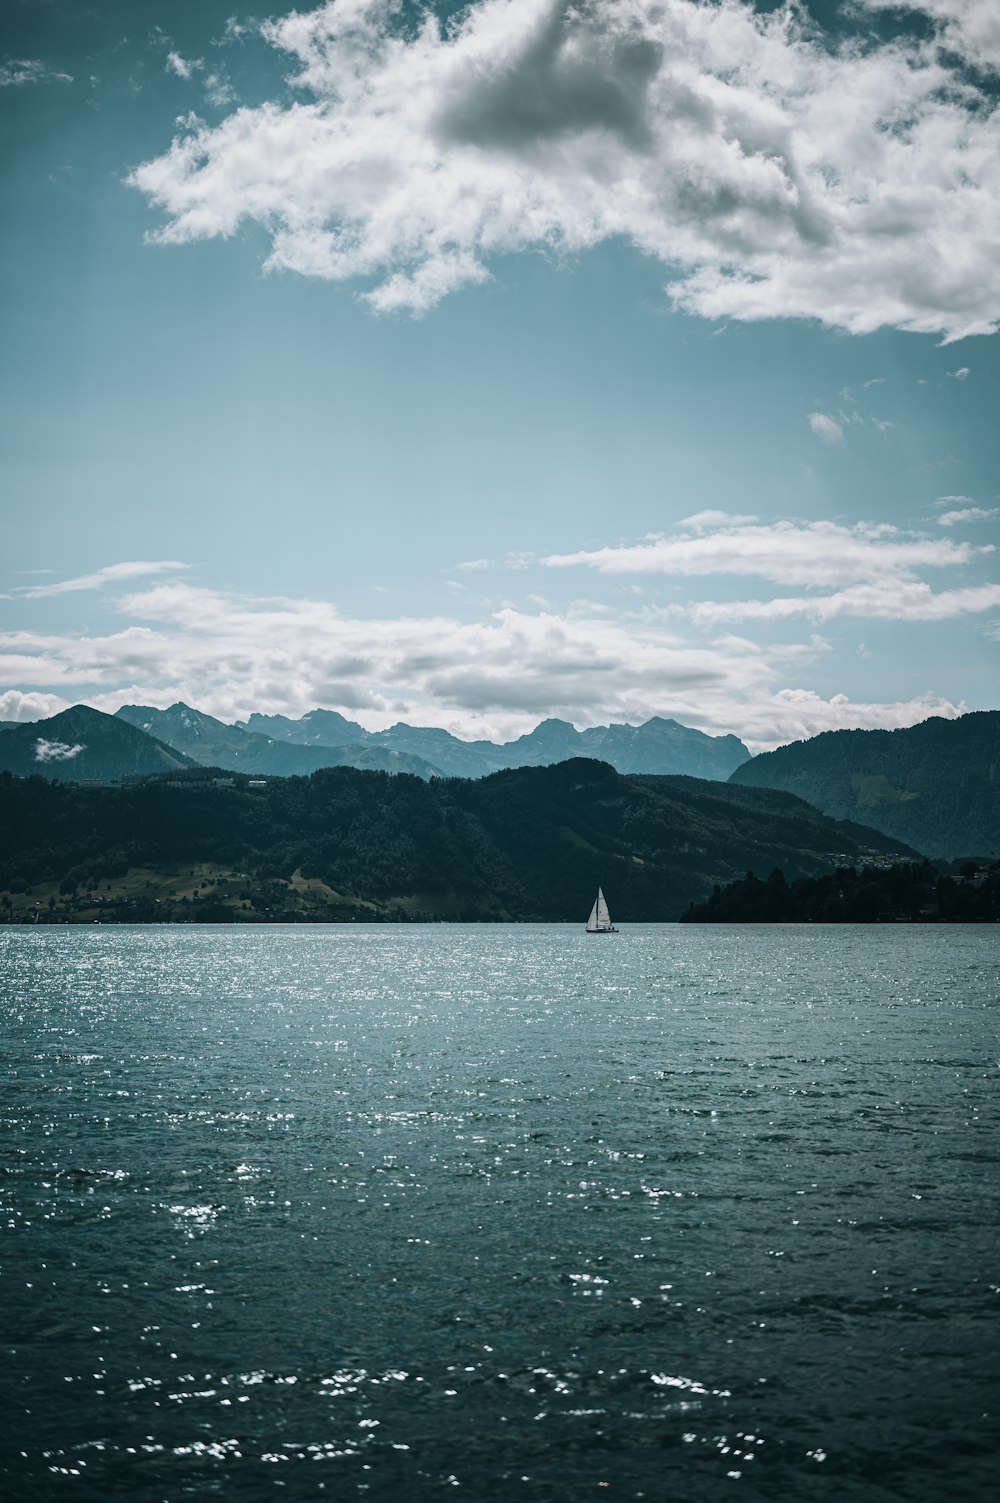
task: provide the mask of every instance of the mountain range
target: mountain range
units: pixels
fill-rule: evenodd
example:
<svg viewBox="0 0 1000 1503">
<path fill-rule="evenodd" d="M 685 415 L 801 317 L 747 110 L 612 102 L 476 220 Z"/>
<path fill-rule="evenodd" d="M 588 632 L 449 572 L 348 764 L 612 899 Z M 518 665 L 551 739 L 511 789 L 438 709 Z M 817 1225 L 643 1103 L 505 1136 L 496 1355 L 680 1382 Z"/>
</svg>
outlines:
<svg viewBox="0 0 1000 1503">
<path fill-rule="evenodd" d="M 258 715 L 230 724 L 180 701 L 164 710 L 148 705 L 123 705 L 113 718 L 146 733 L 199 766 L 270 777 L 305 777 L 323 767 L 353 767 L 386 773 L 413 773 L 418 777 L 483 777 L 512 767 L 546 767 L 580 755 L 606 762 L 620 773 L 658 773 L 723 781 L 751 755 L 737 736 L 713 736 L 658 716 L 639 727 L 620 724 L 577 730 L 565 720 L 546 720 L 515 741 L 465 741 L 438 726 L 409 726 L 402 721 L 386 730 L 369 730 L 331 709 L 315 709 L 297 721 L 282 715 Z M 49 777 L 70 777 L 78 775 L 53 763 L 32 767 Z M 35 721 L 34 735 L 51 739 L 53 721 Z M 118 777 L 109 767 L 117 762 L 112 755 L 106 772 L 89 771 L 86 777 Z M 111 729 L 106 726 L 102 744 L 107 747 Z M 0 768 L 5 767 L 3 744 L 0 740 Z"/>
<path fill-rule="evenodd" d="M 732 772 L 730 783 L 792 792 L 833 818 L 855 820 L 912 845 L 931 857 L 997 856 L 1000 852 L 1000 711 L 971 712 L 956 719 L 931 718 L 912 727 L 894 730 L 841 730 L 829 732 L 754 757 Z"/>
<path fill-rule="evenodd" d="M 622 723 L 580 731 L 558 718 L 545 720 L 531 732 L 503 745 L 487 741 L 465 742 L 440 728 L 399 725 L 372 734 L 334 711 L 316 710 L 298 720 L 254 714 L 247 721 L 228 724 L 180 702 L 164 710 L 138 705 L 123 705 L 114 717 L 102 716 L 102 722 L 123 722 L 198 765 L 268 776 L 308 775 L 322 767 L 351 766 L 361 769 L 411 773 L 425 779 L 436 776 L 478 778 L 506 768 L 550 765 L 579 755 L 605 761 L 621 772 L 684 775 L 722 781 L 751 754 L 736 736 L 713 737 L 658 716 L 637 727 Z M 120 757 L 112 751 L 113 729 L 105 723 L 100 737 L 91 736 L 87 777 L 116 778 Z M 53 759 L 33 764 L 30 770 L 63 780 L 79 776 L 77 754 L 63 763 Z M 56 718 L 35 723 L 25 734 L 36 739 L 53 739 Z M 16 767 L 4 759 L 5 735 L 0 737 L 0 768 L 23 772 L 23 758 Z M 89 770 L 101 767 L 96 742 L 106 751 L 106 771 Z M 67 714 L 101 715 L 82 706 Z"/>
<path fill-rule="evenodd" d="M 271 776 L 306 776 L 323 767 L 352 766 L 364 769 L 410 773 L 426 779 L 436 775 L 438 769 L 422 758 L 395 747 L 364 743 L 296 744 L 236 725 L 227 724 L 180 702 L 162 711 L 148 706 L 123 705 L 115 717 L 163 741 L 199 765 Z"/>
<path fill-rule="evenodd" d="M 547 766 L 582 756 L 602 761 L 627 774 L 686 775 L 793 793 L 831 817 L 859 822 L 934 857 L 990 856 L 1000 851 L 1000 711 L 973 712 L 956 719 L 933 718 L 904 730 L 832 731 L 752 758 L 737 737 L 712 737 L 657 716 L 641 726 L 613 725 L 578 732 L 568 723 L 551 718 L 511 743 L 464 742 L 441 729 L 398 725 L 373 734 L 336 712 L 318 709 L 298 720 L 256 714 L 232 726 L 179 702 L 165 711 L 146 706 L 123 706 L 114 717 L 81 705 L 34 724 L 0 724 L 0 768 L 22 775 L 37 773 L 55 781 L 118 780 L 206 767 L 269 777 L 306 776 L 328 766 L 410 773 L 426 781 L 435 777 L 480 778 L 506 768 Z"/>
<path fill-rule="evenodd" d="M 510 742 L 499 744 L 484 740 L 466 742 L 440 728 L 416 727 L 400 722 L 386 730 L 372 733 L 335 712 L 316 709 L 296 721 L 280 715 L 252 714 L 246 722 L 238 722 L 239 728 L 293 744 L 385 748 L 421 757 L 443 776 L 478 777 L 507 768 L 551 765 L 580 755 L 604 761 L 620 772 L 687 775 L 723 782 L 751 753 L 734 735 L 713 737 L 672 720 L 656 716 L 641 725 L 615 724 L 578 731 L 569 723 L 555 718 L 544 719 L 534 730 Z"/>
</svg>

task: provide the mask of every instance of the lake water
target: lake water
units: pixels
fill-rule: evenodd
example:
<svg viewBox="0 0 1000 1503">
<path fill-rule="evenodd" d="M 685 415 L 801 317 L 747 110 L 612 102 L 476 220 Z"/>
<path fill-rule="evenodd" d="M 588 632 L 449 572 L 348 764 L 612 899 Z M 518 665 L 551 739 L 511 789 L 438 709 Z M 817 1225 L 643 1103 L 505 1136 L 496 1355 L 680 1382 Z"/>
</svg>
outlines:
<svg viewBox="0 0 1000 1503">
<path fill-rule="evenodd" d="M 996 1487 L 1000 1257 L 997 1202 L 1000 927 L 634 927 L 608 939 L 563 926 L 351 926 L 0 930 L 3 1050 L 3 1495 L 20 1500 L 344 1499 L 597 1500 L 986 1500 Z"/>
</svg>

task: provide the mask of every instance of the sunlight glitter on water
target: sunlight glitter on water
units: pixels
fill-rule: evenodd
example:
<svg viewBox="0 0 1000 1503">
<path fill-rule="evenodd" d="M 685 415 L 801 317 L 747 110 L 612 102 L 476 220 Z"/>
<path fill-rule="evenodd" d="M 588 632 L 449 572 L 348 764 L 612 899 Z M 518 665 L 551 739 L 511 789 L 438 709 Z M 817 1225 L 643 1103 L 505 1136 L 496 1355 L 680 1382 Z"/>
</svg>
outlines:
<svg viewBox="0 0 1000 1503">
<path fill-rule="evenodd" d="M 138 1503 L 211 1493 L 245 1500 L 336 1493 L 420 1503 L 457 1488 L 474 1499 L 576 1501 L 599 1487 L 618 1497 L 712 1502 L 729 1486 L 763 1499 L 927 1500 L 989 1497 L 997 1373 L 989 1361 L 995 1307 L 998 937 L 993 931 L 874 931 L 637 929 L 597 957 L 575 931 L 559 928 L 362 930 L 346 929 L 0 933 L 5 1039 L 3 1201 L 10 1245 L 2 1285 L 8 1319 L 4 1386 L 20 1449 L 0 1473 L 20 1495 L 121 1493 Z"/>
</svg>

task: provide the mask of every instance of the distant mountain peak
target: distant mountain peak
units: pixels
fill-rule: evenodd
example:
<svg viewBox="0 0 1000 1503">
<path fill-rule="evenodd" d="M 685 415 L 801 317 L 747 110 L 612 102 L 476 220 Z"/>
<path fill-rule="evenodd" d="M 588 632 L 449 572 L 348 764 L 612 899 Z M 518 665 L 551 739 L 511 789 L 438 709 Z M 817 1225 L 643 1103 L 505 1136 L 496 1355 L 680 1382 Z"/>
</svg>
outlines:
<svg viewBox="0 0 1000 1503">
<path fill-rule="evenodd" d="M 180 701 L 165 711 L 124 705 L 118 714 L 187 752 L 202 763 L 251 770 L 287 775 L 318 766 L 345 765 L 414 772 L 421 776 L 477 778 L 505 768 L 548 765 L 576 757 L 599 759 L 623 773 L 694 776 L 722 782 L 750 753 L 734 736 L 714 737 L 664 717 L 653 717 L 643 725 L 615 723 L 579 731 L 567 720 L 552 715 L 544 719 L 530 731 L 506 743 L 462 740 L 442 727 L 420 727 L 401 720 L 383 730 L 370 733 L 335 710 L 314 708 L 296 720 L 279 714 L 252 713 L 229 727 Z"/>
<path fill-rule="evenodd" d="M 124 718 L 112 716 L 86 705 L 75 705 L 53 716 L 3 732 L 0 767 L 23 776 L 39 774 L 50 780 L 109 782 L 129 776 L 160 774 L 196 765 L 193 760 Z"/>
</svg>

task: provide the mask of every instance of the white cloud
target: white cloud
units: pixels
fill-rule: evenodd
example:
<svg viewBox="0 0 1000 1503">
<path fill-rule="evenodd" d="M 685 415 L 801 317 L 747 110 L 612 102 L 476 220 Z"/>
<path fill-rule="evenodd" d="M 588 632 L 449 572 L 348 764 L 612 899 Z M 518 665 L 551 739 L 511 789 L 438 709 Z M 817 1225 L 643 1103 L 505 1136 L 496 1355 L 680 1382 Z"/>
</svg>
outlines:
<svg viewBox="0 0 1000 1503">
<path fill-rule="evenodd" d="M 240 42 L 255 29 L 250 24 L 241 22 L 235 15 L 229 17 L 226 22 L 222 34 L 215 40 L 214 45 L 221 46 L 231 45 Z"/>
<path fill-rule="evenodd" d="M 221 70 L 216 70 L 207 74 L 204 81 L 205 94 L 209 102 L 217 108 L 224 108 L 235 102 L 235 92 L 229 80 Z"/>
<path fill-rule="evenodd" d="M 868 703 L 851 701 L 847 695 L 835 694 L 827 701 L 811 690 L 787 689 L 777 692 L 766 704 L 755 708 L 748 720 L 743 738 L 753 751 L 765 750 L 788 741 L 807 739 L 826 730 L 847 729 L 898 729 L 918 723 L 932 716 L 955 718 L 965 711 L 965 706 L 929 694 L 907 701 L 892 703 Z M 768 725 L 768 716 L 781 730 L 777 738 Z"/>
<path fill-rule="evenodd" d="M 0 65 L 0 87 L 19 87 L 28 84 L 59 82 L 73 82 L 72 76 L 68 74 L 52 68 L 39 59 L 8 59 Z"/>
<path fill-rule="evenodd" d="M 10 690 L 0 694 L 0 721 L 12 721 L 28 723 L 47 718 L 69 707 L 68 701 L 54 695 L 38 693 L 26 693 L 16 690 Z"/>
<path fill-rule="evenodd" d="M 818 412 L 812 412 L 808 418 L 809 425 L 813 432 L 827 444 L 832 445 L 840 444 L 843 439 L 843 429 L 840 423 L 828 415 Z"/>
<path fill-rule="evenodd" d="M 948 376 L 960 382 L 966 381 L 971 371 L 968 367 L 961 367 L 953 371 L 947 372 Z"/>
<path fill-rule="evenodd" d="M 40 599 L 71 592 L 100 589 L 107 585 L 135 578 L 165 573 L 173 573 L 187 569 L 188 565 L 179 561 L 132 561 L 106 566 L 90 574 L 48 584 L 17 588 L 14 593 L 28 599 Z"/>
<path fill-rule="evenodd" d="M 993 545 L 976 546 L 902 531 L 885 524 L 781 521 L 751 524 L 719 512 L 716 525 L 645 538 L 641 543 L 546 557 L 541 563 L 554 568 L 585 566 L 610 575 L 645 574 L 679 578 L 747 576 L 804 588 L 812 593 L 734 600 L 702 600 L 649 607 L 649 615 L 662 620 L 689 621 L 708 631 L 738 622 L 779 623 L 801 618 L 822 621 L 846 618 L 902 622 L 941 622 L 1000 608 L 1000 584 L 988 582 L 935 591 L 919 574 L 927 570 L 963 568 L 993 557 Z M 998 514 L 975 507 L 946 513 L 937 519 L 945 527 L 959 521 L 984 520 Z"/>
<path fill-rule="evenodd" d="M 779 521 L 766 524 L 723 525 L 710 532 L 655 536 L 636 544 L 550 556 L 541 561 L 550 567 L 588 566 L 606 574 L 648 573 L 687 576 L 730 575 L 756 576 L 781 584 L 817 587 L 879 582 L 911 574 L 916 568 L 940 568 L 966 565 L 984 551 L 966 543 L 902 534 L 889 525 L 860 523 L 850 527 L 827 521 L 804 523 Z"/>
<path fill-rule="evenodd" d="M 170 72 L 184 80 L 190 80 L 196 71 L 203 67 L 203 62 L 199 59 L 186 59 L 175 50 L 169 50 L 165 62 L 165 71 Z"/>
<path fill-rule="evenodd" d="M 987 509 L 976 506 L 971 506 L 963 508 L 947 511 L 937 518 L 939 525 L 946 527 L 968 522 L 992 520 L 1000 516 L 1000 510 L 995 508 Z"/>
<path fill-rule="evenodd" d="M 39 763 L 64 762 L 73 760 L 85 749 L 85 745 L 80 743 L 72 745 L 55 740 L 47 740 L 43 738 L 38 738 L 35 743 L 34 760 Z"/>
<path fill-rule="evenodd" d="M 705 627 L 741 621 L 775 622 L 801 617 L 822 621 L 845 617 L 912 622 L 943 621 L 1000 607 L 1000 585 L 989 584 L 935 592 L 923 581 L 895 578 L 874 583 L 855 585 L 832 594 L 723 602 L 703 601 L 687 606 L 674 608 L 673 614 L 685 616 Z"/>
<path fill-rule="evenodd" d="M 165 59 L 165 71 L 174 75 L 185 81 L 191 81 L 199 74 L 203 74 L 202 85 L 205 97 L 210 104 L 221 109 L 232 105 L 236 98 L 235 91 L 223 68 L 219 67 L 206 70 L 205 60 L 201 58 L 186 58 L 170 45 L 169 40 L 160 32 L 157 39 L 170 48 Z M 189 114 L 179 122 L 185 129 L 196 131 L 204 127 L 204 123 L 197 115 Z M 234 33 L 231 39 L 238 40 L 238 34 Z M 220 40 L 220 44 L 231 38 L 225 37 Z"/>
<path fill-rule="evenodd" d="M 21 632 L 0 633 L 0 675 L 50 691 L 111 711 L 126 701 L 166 706 L 180 698 L 230 721 L 254 709 L 298 715 L 318 705 L 341 708 L 374 730 L 402 717 L 411 723 L 442 725 L 458 734 L 502 739 L 529 729 L 546 715 L 557 715 L 581 725 L 622 721 L 637 723 L 659 713 L 719 735 L 733 731 L 761 747 L 838 726 L 910 724 L 932 713 L 957 714 L 961 707 L 933 693 L 879 706 L 797 687 L 831 648 L 821 639 L 765 646 L 729 633 L 698 641 L 681 634 L 682 624 L 650 609 L 617 616 L 606 606 L 581 601 L 575 608 L 524 610 L 509 605 L 476 622 L 445 615 L 396 619 L 343 617 L 328 601 L 241 598 L 177 582 L 163 582 L 117 602 L 128 622 L 122 630 L 97 637 Z"/>
<path fill-rule="evenodd" d="M 340 0 L 263 25 L 264 39 L 295 63 L 301 100 L 236 110 L 213 129 L 201 123 L 181 134 L 165 154 L 140 166 L 129 180 L 167 214 L 157 239 L 171 244 L 231 234 L 247 220 L 262 224 L 273 240 L 267 266 L 337 280 L 367 279 L 374 309 L 426 311 L 454 288 L 485 281 L 498 254 L 533 249 L 579 253 L 605 240 L 625 240 L 669 269 L 669 295 L 680 308 L 714 319 L 804 317 L 859 334 L 886 325 L 955 338 L 994 330 L 1000 318 L 1000 113 L 935 45 L 907 39 L 834 42 L 798 19 L 791 6 L 760 14 L 745 0 L 700 4 L 692 0 L 478 0 L 446 28 L 429 12 L 406 29 L 397 0 Z M 963 37 L 986 15 L 969 1 L 961 12 Z"/>
</svg>

